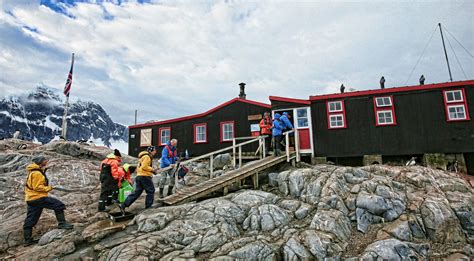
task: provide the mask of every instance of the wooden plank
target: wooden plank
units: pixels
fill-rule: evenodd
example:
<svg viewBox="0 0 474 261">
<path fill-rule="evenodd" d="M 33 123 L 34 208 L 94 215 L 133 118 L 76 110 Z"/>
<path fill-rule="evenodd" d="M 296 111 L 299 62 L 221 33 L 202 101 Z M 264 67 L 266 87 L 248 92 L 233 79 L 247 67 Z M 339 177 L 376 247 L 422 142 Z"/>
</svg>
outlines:
<svg viewBox="0 0 474 261">
<path fill-rule="evenodd" d="M 224 188 L 236 182 L 240 182 L 244 179 L 251 175 L 282 162 L 286 161 L 286 155 L 282 156 L 276 157 L 268 157 L 264 159 L 251 163 L 239 169 L 231 171 L 226 174 L 204 182 L 198 185 L 189 188 L 193 189 L 184 191 L 187 194 L 178 194 L 171 195 L 163 199 L 163 202 L 169 205 L 172 205 L 178 203 L 182 203 L 194 200 L 211 193 Z"/>
</svg>

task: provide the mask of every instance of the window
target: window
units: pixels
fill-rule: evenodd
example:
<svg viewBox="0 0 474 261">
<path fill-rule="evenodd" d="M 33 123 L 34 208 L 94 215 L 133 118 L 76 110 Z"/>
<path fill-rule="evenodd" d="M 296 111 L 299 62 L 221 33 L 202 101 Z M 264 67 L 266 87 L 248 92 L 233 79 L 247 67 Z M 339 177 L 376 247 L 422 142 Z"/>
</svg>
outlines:
<svg viewBox="0 0 474 261">
<path fill-rule="evenodd" d="M 467 101 L 466 102 L 464 89 L 460 89 L 458 90 L 454 90 L 444 91 L 443 94 L 446 113 L 446 117 L 448 122 L 453 121 L 461 121 L 470 120 Z"/>
<path fill-rule="evenodd" d="M 465 108 L 464 105 L 456 105 L 452 106 L 448 106 L 448 118 L 451 120 L 465 120 L 466 118 Z"/>
<path fill-rule="evenodd" d="M 393 99 L 393 97 L 391 96 L 386 96 L 382 97 L 374 97 L 374 110 L 375 114 L 376 126 L 392 126 L 397 124 L 396 120 Z"/>
<path fill-rule="evenodd" d="M 194 143 L 206 143 L 207 141 L 207 124 L 205 123 L 201 124 L 195 124 L 194 127 Z"/>
<path fill-rule="evenodd" d="M 330 102 L 328 103 L 329 107 L 329 112 L 341 112 L 343 110 L 342 107 L 342 101 L 333 101 L 335 102 Z"/>
<path fill-rule="evenodd" d="M 141 129 L 140 134 L 140 146 L 142 147 L 151 146 L 152 134 L 152 130 L 151 128 L 149 129 Z"/>
<path fill-rule="evenodd" d="M 392 111 L 377 111 L 377 116 L 378 122 L 380 125 L 387 124 L 393 124 L 393 116 Z"/>
<path fill-rule="evenodd" d="M 339 128 L 344 127 L 344 115 L 342 114 L 333 114 L 335 115 L 330 115 L 330 128 Z"/>
<path fill-rule="evenodd" d="M 221 122 L 220 124 L 221 142 L 225 142 L 230 141 L 234 138 L 234 121 L 231 121 L 227 122 Z"/>
<path fill-rule="evenodd" d="M 328 129 L 336 129 L 347 128 L 344 102 L 345 101 L 342 100 L 338 101 L 333 101 L 329 102 L 329 100 L 326 104 L 327 110 L 328 125 Z M 307 120 L 306 118 L 306 122 L 307 124 Z M 299 125 L 299 120 L 298 123 Z"/>
<path fill-rule="evenodd" d="M 171 137 L 171 128 L 169 127 L 165 127 L 163 128 L 159 128 L 159 140 L 158 144 L 161 145 L 165 145 L 170 141 Z"/>
<path fill-rule="evenodd" d="M 299 128 L 303 127 L 307 127 L 309 126 L 308 121 L 308 113 L 307 108 L 302 108 L 304 109 L 297 109 L 297 123 Z"/>
<path fill-rule="evenodd" d="M 454 91 L 446 91 L 445 94 L 445 98 L 447 103 L 463 102 L 463 98 L 462 91 L 460 90 L 456 90 Z"/>
<path fill-rule="evenodd" d="M 376 105 L 377 107 L 381 107 L 392 106 L 391 97 L 377 97 L 376 100 Z"/>
</svg>

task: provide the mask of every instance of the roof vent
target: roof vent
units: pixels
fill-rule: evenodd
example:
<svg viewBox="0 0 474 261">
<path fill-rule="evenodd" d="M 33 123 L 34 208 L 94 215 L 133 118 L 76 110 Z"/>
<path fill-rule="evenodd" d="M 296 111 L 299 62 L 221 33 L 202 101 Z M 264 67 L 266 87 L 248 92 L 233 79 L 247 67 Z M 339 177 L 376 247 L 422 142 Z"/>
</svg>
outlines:
<svg viewBox="0 0 474 261">
<path fill-rule="evenodd" d="M 245 86 L 246 84 L 242 82 L 243 83 L 239 83 L 240 89 L 239 98 L 244 99 L 246 99 L 245 88 Z"/>
</svg>

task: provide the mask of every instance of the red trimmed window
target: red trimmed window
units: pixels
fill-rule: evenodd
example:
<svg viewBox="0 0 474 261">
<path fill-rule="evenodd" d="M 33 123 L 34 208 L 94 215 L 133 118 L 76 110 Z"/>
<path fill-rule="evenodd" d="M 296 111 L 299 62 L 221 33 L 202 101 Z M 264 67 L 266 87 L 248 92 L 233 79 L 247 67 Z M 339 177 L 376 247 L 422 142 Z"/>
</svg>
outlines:
<svg viewBox="0 0 474 261">
<path fill-rule="evenodd" d="M 328 101 L 326 102 L 327 112 L 328 125 L 328 129 L 336 129 L 347 128 L 346 119 L 345 109 L 344 104 L 344 100 L 340 100 L 336 101 Z"/>
<path fill-rule="evenodd" d="M 235 126 L 234 121 L 229 121 L 225 122 L 221 122 L 220 125 L 220 141 L 223 142 L 228 142 L 233 140 L 235 133 Z"/>
<path fill-rule="evenodd" d="M 447 90 L 443 91 L 444 103 L 445 104 L 446 116 L 448 122 L 455 121 L 461 121 L 470 120 L 467 102 L 465 94 L 464 89 L 459 89 L 457 90 Z"/>
<path fill-rule="evenodd" d="M 393 96 L 383 96 L 379 97 L 374 97 L 374 109 L 376 122 L 376 126 L 390 126 L 397 125 L 395 111 L 394 109 Z"/>
<path fill-rule="evenodd" d="M 171 137 L 171 128 L 169 127 L 162 127 L 164 128 L 159 128 L 158 145 L 160 146 L 165 145 L 170 141 Z"/>
<path fill-rule="evenodd" d="M 194 143 L 207 143 L 207 123 L 203 123 L 201 124 L 195 124 L 193 125 L 194 131 Z"/>
</svg>

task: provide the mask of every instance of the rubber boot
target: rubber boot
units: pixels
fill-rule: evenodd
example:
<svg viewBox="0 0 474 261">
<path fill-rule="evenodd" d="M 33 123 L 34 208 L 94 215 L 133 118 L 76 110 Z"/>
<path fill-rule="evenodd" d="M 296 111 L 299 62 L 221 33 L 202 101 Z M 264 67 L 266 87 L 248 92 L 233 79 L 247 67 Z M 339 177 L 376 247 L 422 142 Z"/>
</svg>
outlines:
<svg viewBox="0 0 474 261">
<path fill-rule="evenodd" d="M 106 208 L 106 202 L 101 200 L 99 200 L 98 207 L 98 211 L 101 212 L 105 212 Z"/>
<path fill-rule="evenodd" d="M 159 191 L 159 198 L 163 198 L 163 194 L 164 188 L 160 188 L 158 189 Z"/>
<path fill-rule="evenodd" d="M 73 229 L 73 225 L 69 224 L 66 222 L 64 212 L 58 212 L 60 213 L 56 213 L 56 217 L 58 222 L 58 228 L 61 229 Z"/>
<path fill-rule="evenodd" d="M 174 187 L 173 186 L 169 186 L 168 188 L 168 192 L 167 196 L 169 196 L 173 194 L 173 189 Z"/>
<path fill-rule="evenodd" d="M 24 228 L 24 246 L 29 246 L 37 243 L 40 240 L 36 240 L 32 238 L 32 228 Z"/>
<path fill-rule="evenodd" d="M 126 212 L 125 213 L 125 208 L 126 208 L 124 204 L 119 204 L 119 206 L 122 216 L 124 216 Z"/>
</svg>

